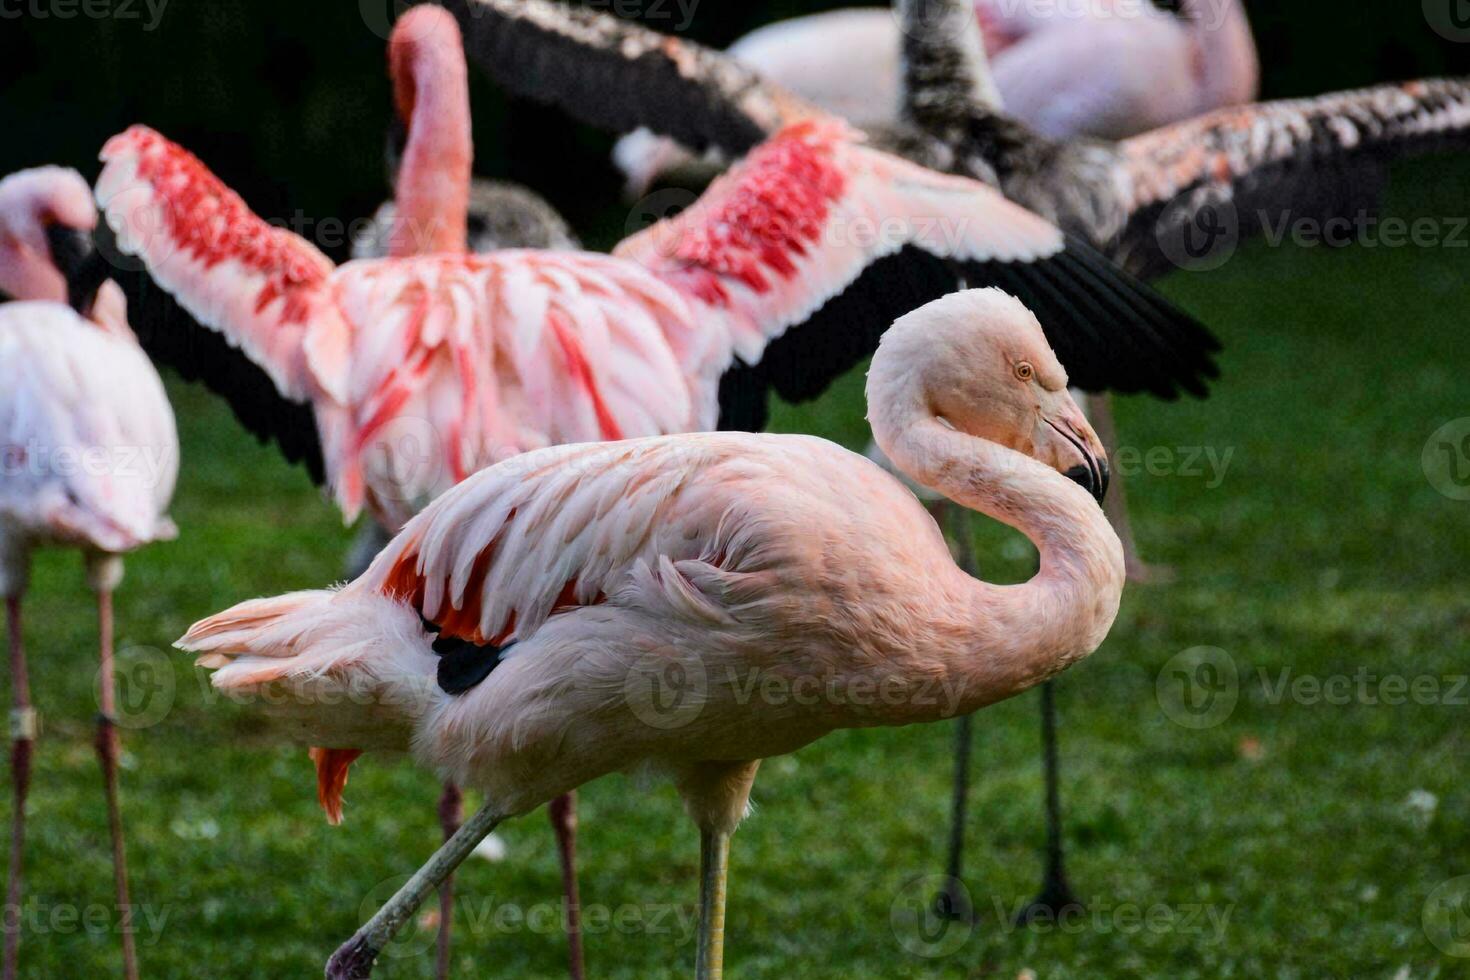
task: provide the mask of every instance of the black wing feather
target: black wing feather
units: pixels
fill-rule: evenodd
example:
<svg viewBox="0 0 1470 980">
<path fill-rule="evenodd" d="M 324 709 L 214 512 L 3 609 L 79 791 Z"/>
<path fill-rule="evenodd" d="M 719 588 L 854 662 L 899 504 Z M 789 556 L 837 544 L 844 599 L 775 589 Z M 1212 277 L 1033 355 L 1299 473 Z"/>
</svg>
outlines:
<svg viewBox="0 0 1470 980">
<path fill-rule="evenodd" d="M 721 53 L 660 33 L 598 11 L 546 0 L 443 0 L 443 5 L 458 19 L 471 60 L 512 94 L 555 105 L 584 123 L 622 133 L 644 126 L 699 153 L 713 148 L 733 157 L 743 155 L 792 117 L 809 111 L 798 100 Z"/>
<path fill-rule="evenodd" d="M 771 391 L 794 403 L 818 397 L 836 379 L 872 354 L 885 330 L 902 315 L 959 288 L 994 286 L 1013 294 L 1035 313 L 1073 384 L 1087 391 L 1146 392 L 1170 400 L 1183 391 L 1201 397 L 1207 393 L 1207 380 L 1218 374 L 1213 355 L 1220 345 L 1201 324 L 1119 270 L 1086 244 L 1070 238 L 1065 249 L 1051 257 L 1028 262 L 959 262 L 941 258 L 912 245 L 872 263 L 851 285 L 828 301 L 808 319 L 768 345 L 757 366 L 736 365 L 721 381 L 721 429 L 757 430 L 765 426 L 766 392 Z"/>
<path fill-rule="evenodd" d="M 325 484 L 324 459 L 314 413 L 309 405 L 291 401 L 282 396 L 269 375 L 219 333 L 203 326 L 142 271 L 130 268 L 137 261 L 125 258 L 114 266 L 112 276 L 127 297 L 130 323 L 146 353 L 157 363 L 172 368 L 187 381 L 200 382 L 227 401 L 239 422 L 262 443 L 275 442 L 288 463 L 303 465 L 316 485 Z M 115 256 L 120 255 L 111 239 L 111 229 L 102 221 L 97 232 L 101 252 Z"/>
</svg>

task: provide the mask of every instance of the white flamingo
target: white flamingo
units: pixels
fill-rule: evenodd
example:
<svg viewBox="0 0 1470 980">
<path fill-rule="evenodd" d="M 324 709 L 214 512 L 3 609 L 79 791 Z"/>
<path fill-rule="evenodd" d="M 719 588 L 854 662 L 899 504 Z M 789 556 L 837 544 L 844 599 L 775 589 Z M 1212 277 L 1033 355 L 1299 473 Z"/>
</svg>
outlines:
<svg viewBox="0 0 1470 980">
<path fill-rule="evenodd" d="M 974 6 L 992 68 L 993 91 L 1008 112 L 1050 138 L 1125 138 L 1217 109 L 1254 100 L 1259 86 L 1259 65 L 1247 15 L 1239 0 L 1185 0 L 1178 16 L 1159 9 L 1149 2 L 1127 3 L 1105 0 L 1079 4 L 1041 4 L 1010 0 L 977 0 Z M 903 34 L 892 10 L 880 8 L 847 8 L 779 21 L 746 34 L 727 49 L 729 57 L 802 98 L 865 129 L 885 129 L 898 123 L 902 112 Z M 643 128 L 619 140 L 613 159 L 627 178 L 630 197 L 641 197 L 661 175 L 690 168 L 692 160 L 678 145 Z"/>
<path fill-rule="evenodd" d="M 173 537 L 176 531 L 166 515 L 180 459 L 174 419 L 160 379 L 126 324 L 126 304 L 115 284 L 103 281 L 105 263 L 89 252 L 97 214 L 87 183 L 75 172 L 54 166 L 18 172 L 0 180 L 0 289 L 16 301 L 0 304 L 0 588 L 8 613 L 14 805 L 6 908 L 4 978 L 13 978 L 18 968 L 20 925 L 9 916 L 20 908 L 27 794 L 32 746 L 39 727 L 30 699 L 21 614 L 33 549 L 56 546 L 78 548 L 84 553 L 87 585 L 96 593 L 99 624 L 98 722 L 96 744 L 103 772 L 121 928 L 125 977 L 136 980 L 137 973 L 118 787 L 118 739 L 114 721 L 112 594 L 123 578 L 122 555 L 151 542 Z"/>
<path fill-rule="evenodd" d="M 703 434 L 546 449 L 491 467 L 444 495 L 407 526 L 364 576 L 339 591 L 302 592 L 243 604 L 194 625 L 179 645 L 198 654 L 220 689 L 258 698 L 298 739 L 354 749 L 412 749 L 422 762 L 486 794 L 484 807 L 331 959 L 328 977 L 366 978 L 380 949 L 435 885 L 494 825 L 607 773 L 643 768 L 673 780 L 701 834 L 701 912 L 695 971 L 700 978 L 721 977 L 727 851 L 761 759 L 793 751 L 836 729 L 933 721 L 1009 698 L 1065 668 L 1100 645 L 1118 609 L 1124 578 L 1121 545 L 1096 503 L 1108 480 L 1100 445 L 1067 392 L 1067 377 L 1030 312 L 997 289 L 956 293 L 902 318 L 882 339 L 868 378 L 869 413 L 878 443 L 913 479 L 1027 533 L 1042 553 L 1041 571 L 1027 584 L 994 587 L 956 568 L 937 526 L 903 485 L 860 456 L 810 436 Z M 753 678 L 887 691 L 881 698 L 744 698 L 739 691 Z M 672 672 L 686 680 L 673 707 L 648 690 Z"/>
</svg>

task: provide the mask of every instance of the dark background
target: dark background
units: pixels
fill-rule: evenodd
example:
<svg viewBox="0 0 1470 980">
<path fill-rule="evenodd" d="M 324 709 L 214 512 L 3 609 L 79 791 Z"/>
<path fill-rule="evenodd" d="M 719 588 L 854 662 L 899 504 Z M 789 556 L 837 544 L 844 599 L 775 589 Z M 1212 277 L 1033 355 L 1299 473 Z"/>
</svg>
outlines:
<svg viewBox="0 0 1470 980">
<path fill-rule="evenodd" d="M 86 0 L 112 16 L 87 18 L 71 0 L 0 0 L 0 173 L 42 163 L 68 164 L 95 178 L 97 151 L 107 137 L 134 122 L 146 122 L 195 151 L 261 214 L 276 220 L 335 218 L 346 223 L 369 213 L 387 193 L 382 161 L 383 133 L 390 112 L 383 39 L 367 25 L 391 20 L 394 0 L 168 0 L 152 31 L 145 0 Z M 1265 97 L 1307 95 L 1374 82 L 1470 71 L 1470 44 L 1453 44 L 1430 29 L 1419 0 L 1371 0 L 1356 4 L 1319 0 L 1268 3 L 1248 2 L 1261 52 Z M 522 103 L 510 105 L 471 67 L 478 174 L 515 178 L 541 190 L 584 232 L 603 244 L 619 225 L 618 182 L 607 161 L 610 137 L 576 127 L 555 111 Z M 775 19 L 844 5 L 832 0 L 698 0 L 688 36 L 722 46 L 746 31 Z M 682 19 L 675 0 L 602 0 L 601 9 L 643 13 L 654 28 L 672 32 Z M 342 248 L 319 234 L 317 243 L 340 258 Z"/>
</svg>

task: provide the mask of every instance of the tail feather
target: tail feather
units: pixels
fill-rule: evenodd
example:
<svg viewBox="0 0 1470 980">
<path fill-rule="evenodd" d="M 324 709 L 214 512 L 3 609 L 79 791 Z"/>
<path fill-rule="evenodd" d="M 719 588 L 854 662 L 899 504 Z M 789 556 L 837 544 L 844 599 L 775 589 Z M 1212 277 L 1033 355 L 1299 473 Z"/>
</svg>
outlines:
<svg viewBox="0 0 1470 980">
<path fill-rule="evenodd" d="M 343 818 L 343 796 L 351 764 L 363 753 L 358 749 L 336 749 L 312 747 L 309 754 L 316 766 L 318 800 L 327 817 L 328 822 L 334 826 L 339 825 Z"/>
<path fill-rule="evenodd" d="M 331 822 L 339 823 L 348 767 L 365 750 L 408 750 L 416 727 L 440 693 L 435 683 L 437 660 L 416 613 L 408 605 L 371 590 L 350 587 L 339 591 L 308 591 L 246 602 L 196 623 L 176 645 L 198 655 L 197 664 L 213 670 L 212 684 L 232 698 L 259 709 L 294 739 L 310 746 L 317 766 L 319 798 Z"/>
</svg>

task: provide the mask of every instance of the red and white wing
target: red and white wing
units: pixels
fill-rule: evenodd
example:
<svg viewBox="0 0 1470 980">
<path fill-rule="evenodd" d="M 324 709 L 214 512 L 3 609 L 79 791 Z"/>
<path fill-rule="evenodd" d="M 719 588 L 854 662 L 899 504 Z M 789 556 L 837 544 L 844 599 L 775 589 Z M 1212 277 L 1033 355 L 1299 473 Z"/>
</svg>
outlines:
<svg viewBox="0 0 1470 980">
<path fill-rule="evenodd" d="M 193 155 L 146 126 L 136 125 L 108 141 L 101 154 L 104 166 L 96 188 L 97 200 L 122 252 L 140 258 L 151 278 L 201 324 L 221 334 L 268 374 L 282 396 L 297 402 L 313 399 L 319 391 L 338 401 L 345 392 L 347 334 L 334 308 L 329 283 L 335 266 L 305 239 L 263 221 Z"/>
<path fill-rule="evenodd" d="M 730 353 L 716 370 L 728 368 L 732 356 L 760 369 L 785 398 L 809 398 L 867 354 L 895 318 L 960 286 L 998 286 L 1017 295 L 1033 309 L 1074 382 L 1089 389 L 1149 390 L 1168 395 L 1181 386 L 1195 389 L 1214 368 L 1208 354 L 1214 343 L 1198 324 L 1051 224 L 976 181 L 943 175 L 865 146 L 860 135 L 841 124 L 805 122 L 786 128 L 721 178 L 690 209 L 623 242 L 614 254 L 637 261 L 702 307 L 702 319 L 727 337 Z"/>
<path fill-rule="evenodd" d="M 367 588 L 408 601 L 444 636 L 463 638 L 479 645 L 499 646 L 531 636 L 554 611 L 603 603 L 642 566 L 659 571 L 666 561 L 738 561 L 751 543 L 720 538 L 736 536 L 723 519 L 731 498 L 720 468 L 748 469 L 759 464 L 730 445 L 729 437 L 716 434 L 549 448 L 521 456 L 475 475 L 448 493 L 408 524 L 350 589 Z M 690 526 L 702 526 L 704 535 L 687 533 Z"/>
<path fill-rule="evenodd" d="M 637 266 L 600 255 L 509 250 L 486 256 L 444 256 L 350 263 L 338 273 L 337 294 L 342 312 L 353 327 L 352 371 L 348 387 L 349 416 L 340 432 L 328 427 L 326 453 L 338 478 L 338 501 L 350 514 L 369 491 L 376 509 L 397 525 L 421 505 L 478 470 L 513 455 L 546 446 L 687 431 L 698 423 L 698 413 L 672 344 L 695 332 L 688 303 Z"/>
</svg>

